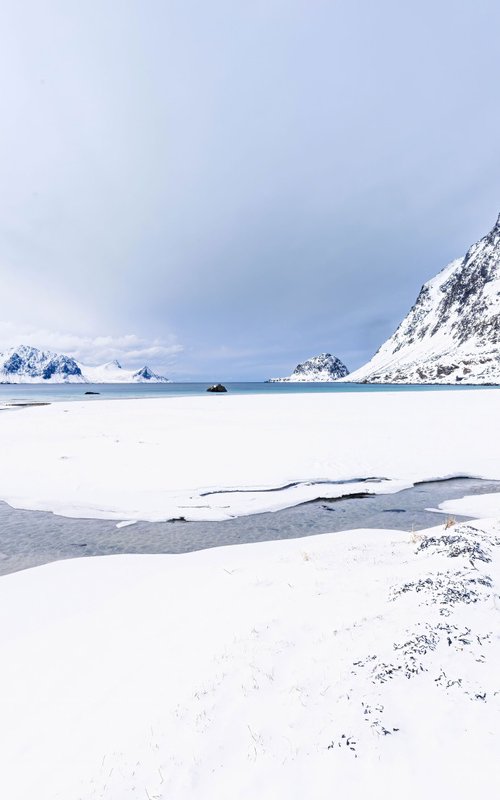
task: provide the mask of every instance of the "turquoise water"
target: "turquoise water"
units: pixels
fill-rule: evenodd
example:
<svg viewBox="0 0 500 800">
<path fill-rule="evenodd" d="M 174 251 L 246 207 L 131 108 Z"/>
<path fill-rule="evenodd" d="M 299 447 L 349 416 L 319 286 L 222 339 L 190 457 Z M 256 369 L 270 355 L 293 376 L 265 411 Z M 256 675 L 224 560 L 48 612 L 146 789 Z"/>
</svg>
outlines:
<svg viewBox="0 0 500 800">
<path fill-rule="evenodd" d="M 94 396 L 84 395 L 87 391 L 98 392 L 99 398 L 133 398 L 205 395 L 210 382 L 154 384 L 17 384 L 0 384 L 0 402 L 39 401 L 49 402 L 86 399 L 92 400 Z M 493 387 L 430 385 L 387 385 L 343 383 L 303 383 L 299 384 L 252 382 L 225 382 L 225 386 L 230 394 L 285 394 L 308 393 L 352 393 L 395 392 L 462 391 Z"/>
</svg>

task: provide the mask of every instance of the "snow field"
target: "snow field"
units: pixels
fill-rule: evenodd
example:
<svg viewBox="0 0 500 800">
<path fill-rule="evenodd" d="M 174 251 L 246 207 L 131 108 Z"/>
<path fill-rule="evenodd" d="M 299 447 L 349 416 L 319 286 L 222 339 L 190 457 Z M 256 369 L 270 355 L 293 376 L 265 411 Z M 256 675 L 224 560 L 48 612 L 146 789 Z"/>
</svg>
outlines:
<svg viewBox="0 0 500 800">
<path fill-rule="evenodd" d="M 416 535 L 387 531 L 363 531 L 211 550 L 179 556 L 120 556 L 60 562 L 4 577 L 0 581 L 0 681 L 5 688 L 0 721 L 0 796 L 15 800 L 128 800 L 136 797 L 217 800 L 233 798 L 366 798 L 468 797 L 472 794 L 495 792 L 498 781 L 499 698 L 498 567 L 499 524 L 487 523 L 435 529 Z"/>
<path fill-rule="evenodd" d="M 0 414 L 0 497 L 15 507 L 50 511 L 67 516 L 153 521 L 182 517 L 192 520 L 226 519 L 230 516 L 275 510 L 319 497 L 331 498 L 360 491 L 393 492 L 419 481 L 464 475 L 500 479 L 500 427 L 494 423 L 498 412 L 500 390 L 467 390 L 458 392 L 354 393 L 194 397 L 62 403 Z"/>
</svg>

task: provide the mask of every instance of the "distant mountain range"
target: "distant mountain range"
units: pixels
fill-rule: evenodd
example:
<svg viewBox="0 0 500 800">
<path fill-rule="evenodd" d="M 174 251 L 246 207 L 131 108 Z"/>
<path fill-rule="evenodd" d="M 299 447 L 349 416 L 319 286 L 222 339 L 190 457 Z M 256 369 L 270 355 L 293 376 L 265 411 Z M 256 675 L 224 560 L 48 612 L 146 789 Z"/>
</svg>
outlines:
<svg viewBox="0 0 500 800">
<path fill-rule="evenodd" d="M 267 382 L 330 382 L 349 375 L 349 371 L 340 359 L 328 353 L 323 353 L 298 364 L 292 374 L 288 377 L 271 379 Z"/>
<path fill-rule="evenodd" d="M 155 373 L 147 365 L 137 371 L 124 369 L 117 360 L 98 366 L 85 366 L 71 357 L 47 351 L 43 351 L 33 347 L 22 345 L 0 354 L 0 383 L 165 383 L 170 382 L 167 378 Z"/>
<path fill-rule="evenodd" d="M 117 360 L 116 360 L 94 367 L 79 365 L 85 378 L 92 383 L 170 383 L 169 379 L 156 373 L 146 366 L 137 371 L 124 369 Z"/>
<path fill-rule="evenodd" d="M 380 348 L 373 358 L 364 366 L 349 375 L 347 381 L 371 383 L 408 383 L 473 384 L 500 383 L 500 215 L 492 230 L 469 249 L 465 256 L 450 263 L 434 278 L 424 284 L 414 305 L 396 331 Z"/>
<path fill-rule="evenodd" d="M 424 284 L 413 307 L 394 333 L 380 348 L 368 363 L 351 374 L 341 360 L 326 352 L 300 363 L 289 377 L 273 378 L 268 382 L 321 382 L 342 381 L 368 383 L 500 384 L 500 215 L 491 231 L 471 247 L 464 256 L 453 261 L 435 277 Z M 147 365 L 138 371 L 123 369 L 117 360 L 98 366 L 86 366 L 67 356 L 22 345 L 0 354 L 0 383 L 167 383 L 169 379 L 155 373 Z"/>
</svg>

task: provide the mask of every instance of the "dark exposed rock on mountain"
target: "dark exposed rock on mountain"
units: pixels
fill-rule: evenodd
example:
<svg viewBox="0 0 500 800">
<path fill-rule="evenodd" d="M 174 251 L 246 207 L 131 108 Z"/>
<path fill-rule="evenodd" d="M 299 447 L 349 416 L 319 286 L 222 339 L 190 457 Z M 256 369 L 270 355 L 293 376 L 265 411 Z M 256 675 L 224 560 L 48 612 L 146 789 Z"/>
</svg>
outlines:
<svg viewBox="0 0 500 800">
<path fill-rule="evenodd" d="M 452 262 L 434 278 L 424 284 L 414 305 L 396 331 L 367 364 L 350 375 L 349 381 L 383 383 L 416 383 L 471 384 L 500 383 L 500 215 L 493 229 L 483 238 L 469 249 L 465 256 Z"/>
<path fill-rule="evenodd" d="M 297 365 L 293 373 L 289 377 L 270 379 L 270 382 L 330 382 L 349 375 L 347 367 L 336 357 L 328 353 L 324 353 L 309 359 Z"/>
<path fill-rule="evenodd" d="M 145 381 L 157 380 L 164 381 L 165 379 L 152 371 L 149 367 L 145 366 L 134 374 L 133 378 L 139 378 Z"/>
<path fill-rule="evenodd" d="M 0 355 L 0 383 L 40 383 L 44 382 L 59 383 L 130 383 L 145 382 L 158 383 L 168 382 L 168 379 L 155 373 L 147 366 L 137 371 L 123 369 L 117 360 L 104 365 L 95 367 L 85 366 L 79 363 L 73 358 L 68 356 L 40 350 L 34 347 L 22 345 L 18 348 L 13 348 Z"/>
<path fill-rule="evenodd" d="M 83 382 L 84 380 L 80 367 L 74 359 L 64 355 L 60 355 L 45 351 L 41 351 L 36 348 L 22 345 L 18 348 L 10 350 L 0 356 L 0 374 L 3 379 L 13 383 L 22 382 L 32 382 L 54 380 L 61 382 Z"/>
</svg>

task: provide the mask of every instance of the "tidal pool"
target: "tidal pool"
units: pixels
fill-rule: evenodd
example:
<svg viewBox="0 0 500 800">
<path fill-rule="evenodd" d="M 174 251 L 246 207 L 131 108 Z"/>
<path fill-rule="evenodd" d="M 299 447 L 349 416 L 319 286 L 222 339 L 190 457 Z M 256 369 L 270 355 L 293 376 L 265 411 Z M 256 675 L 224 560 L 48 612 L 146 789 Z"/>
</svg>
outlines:
<svg viewBox="0 0 500 800">
<path fill-rule="evenodd" d="M 122 554 L 182 553 L 212 547 L 261 541 L 305 537 L 318 534 L 361 528 L 385 528 L 412 531 L 445 523 L 445 517 L 441 514 L 425 510 L 447 500 L 471 494 L 480 494 L 500 491 L 500 482 L 461 478 L 419 484 L 395 494 L 346 497 L 338 500 L 320 500 L 272 513 L 265 513 L 218 522 L 141 522 L 118 529 L 114 521 L 66 518 L 46 512 L 17 510 L 0 501 L 0 575 L 58 560 L 77 557 Z"/>
</svg>

